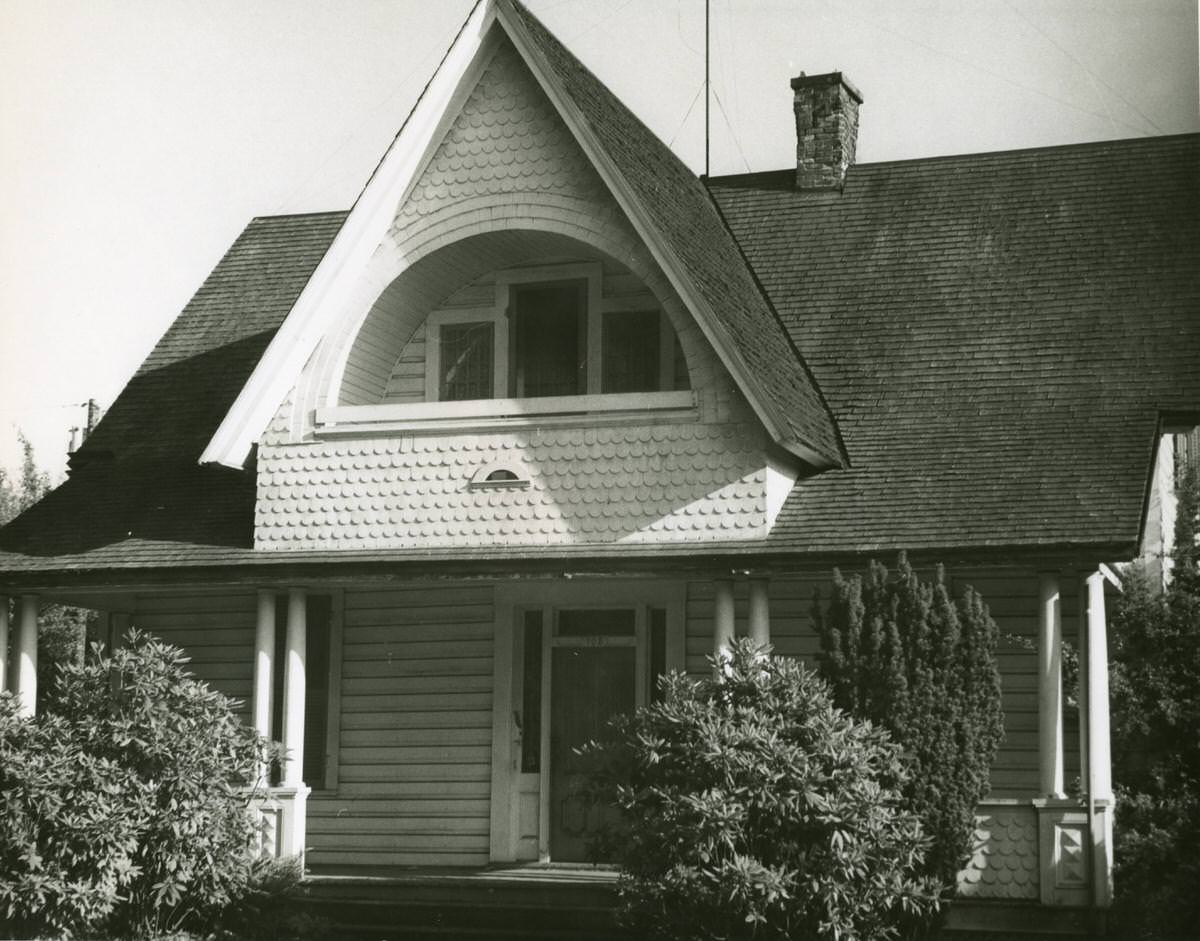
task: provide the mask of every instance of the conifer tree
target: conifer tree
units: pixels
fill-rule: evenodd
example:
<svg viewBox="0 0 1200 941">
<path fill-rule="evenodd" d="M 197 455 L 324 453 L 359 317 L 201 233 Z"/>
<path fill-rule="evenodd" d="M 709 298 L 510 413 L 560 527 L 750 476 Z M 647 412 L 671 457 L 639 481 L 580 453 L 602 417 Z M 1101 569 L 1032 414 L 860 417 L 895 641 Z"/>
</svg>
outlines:
<svg viewBox="0 0 1200 941">
<path fill-rule="evenodd" d="M 910 756 L 913 773 L 903 793 L 934 843 L 926 859 L 926 871 L 952 892 L 957 873 L 972 851 L 975 806 L 987 794 L 990 768 L 1003 735 L 999 672 L 995 656 L 998 632 L 980 595 L 968 586 L 957 605 L 949 595 L 940 566 L 933 583 L 922 583 L 902 553 L 893 578 L 884 565 L 872 560 L 865 575 L 846 577 L 835 570 L 831 600 L 823 612 L 818 598 L 814 612 L 824 651 L 820 670 L 833 687 L 836 705 L 889 731 Z"/>
</svg>

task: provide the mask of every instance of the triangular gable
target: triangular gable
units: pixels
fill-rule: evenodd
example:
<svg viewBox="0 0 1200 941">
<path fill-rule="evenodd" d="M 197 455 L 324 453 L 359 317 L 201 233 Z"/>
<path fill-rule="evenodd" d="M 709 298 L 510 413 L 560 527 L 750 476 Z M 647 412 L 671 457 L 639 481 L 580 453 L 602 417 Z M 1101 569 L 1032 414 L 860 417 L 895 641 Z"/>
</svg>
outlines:
<svg viewBox="0 0 1200 941">
<path fill-rule="evenodd" d="M 488 56 L 495 29 L 503 29 L 672 283 L 775 443 L 815 468 L 840 465 L 841 453 L 833 420 L 783 328 L 769 306 L 701 182 L 519 4 L 510 0 L 479 0 L 402 129 L 357 200 L 337 238 L 203 454 L 200 461 L 241 466 L 339 309 L 337 299 L 351 290 L 440 143 Z"/>
</svg>

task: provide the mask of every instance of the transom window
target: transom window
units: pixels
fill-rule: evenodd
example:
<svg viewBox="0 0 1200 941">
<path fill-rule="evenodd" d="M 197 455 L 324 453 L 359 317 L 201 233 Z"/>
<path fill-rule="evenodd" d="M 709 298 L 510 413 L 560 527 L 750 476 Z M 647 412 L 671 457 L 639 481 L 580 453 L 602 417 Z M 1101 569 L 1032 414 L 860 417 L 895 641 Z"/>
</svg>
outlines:
<svg viewBox="0 0 1200 941">
<path fill-rule="evenodd" d="M 432 313 L 427 322 L 426 351 L 426 400 L 448 402 L 480 399 L 561 397 L 592 394 L 655 392 L 688 389 L 687 373 L 675 333 L 663 312 L 647 302 L 645 291 L 633 298 L 604 298 L 602 291 L 602 267 L 598 262 L 501 271 L 496 277 L 496 303 L 492 308 L 446 309 Z"/>
</svg>

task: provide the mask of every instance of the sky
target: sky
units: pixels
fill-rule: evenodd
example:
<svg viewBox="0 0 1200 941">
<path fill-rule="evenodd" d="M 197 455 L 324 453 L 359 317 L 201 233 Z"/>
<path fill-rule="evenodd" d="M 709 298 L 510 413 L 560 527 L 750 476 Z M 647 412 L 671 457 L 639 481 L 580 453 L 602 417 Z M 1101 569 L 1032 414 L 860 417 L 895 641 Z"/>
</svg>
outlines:
<svg viewBox="0 0 1200 941">
<path fill-rule="evenodd" d="M 472 6 L 470 0 L 0 0 L 0 468 L 19 465 L 18 429 L 32 441 L 39 464 L 61 479 L 71 427 L 82 425 L 89 397 L 106 408 L 247 222 L 256 215 L 342 209 L 351 205 Z M 857 160 L 873 162 L 1198 131 L 1197 0 L 711 0 L 711 171 L 713 175 L 784 168 L 794 162 L 795 135 L 788 81 L 794 75 L 842 70 L 864 95 Z M 526 0 L 527 6 L 698 173 L 704 171 L 704 0 Z"/>
</svg>

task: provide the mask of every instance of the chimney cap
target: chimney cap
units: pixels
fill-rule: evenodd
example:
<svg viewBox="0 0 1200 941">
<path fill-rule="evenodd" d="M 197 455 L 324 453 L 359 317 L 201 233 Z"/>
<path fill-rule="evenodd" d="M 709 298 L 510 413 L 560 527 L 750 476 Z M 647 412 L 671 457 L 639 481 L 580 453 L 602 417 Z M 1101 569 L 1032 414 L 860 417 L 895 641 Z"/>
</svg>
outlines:
<svg viewBox="0 0 1200 941">
<path fill-rule="evenodd" d="M 839 71 L 809 76 L 803 72 L 798 76 L 792 79 L 790 83 L 793 90 L 809 87 L 841 84 L 859 105 L 863 103 L 862 93 Z"/>
</svg>

